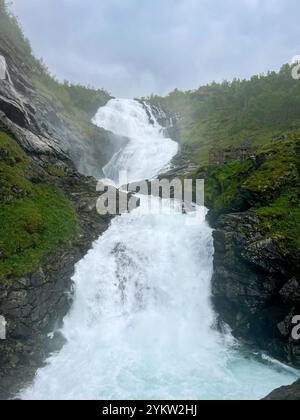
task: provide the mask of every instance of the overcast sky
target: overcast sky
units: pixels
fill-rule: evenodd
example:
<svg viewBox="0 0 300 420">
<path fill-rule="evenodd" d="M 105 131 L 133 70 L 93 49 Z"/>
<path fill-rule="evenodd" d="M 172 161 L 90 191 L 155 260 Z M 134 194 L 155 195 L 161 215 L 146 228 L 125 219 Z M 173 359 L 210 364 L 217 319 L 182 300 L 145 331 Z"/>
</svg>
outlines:
<svg viewBox="0 0 300 420">
<path fill-rule="evenodd" d="M 184 89 L 192 89 L 211 81 L 220 81 L 237 77 L 247 78 L 254 74 L 264 72 L 270 69 L 278 69 L 283 63 L 290 62 L 293 56 L 300 55 L 300 0 L 13 0 L 13 9 L 19 18 L 26 35 L 30 40 L 37 56 L 42 57 L 50 69 L 58 78 L 106 88 L 115 96 L 130 97 L 145 95 L 152 93 L 166 94 L 175 88 Z"/>
</svg>

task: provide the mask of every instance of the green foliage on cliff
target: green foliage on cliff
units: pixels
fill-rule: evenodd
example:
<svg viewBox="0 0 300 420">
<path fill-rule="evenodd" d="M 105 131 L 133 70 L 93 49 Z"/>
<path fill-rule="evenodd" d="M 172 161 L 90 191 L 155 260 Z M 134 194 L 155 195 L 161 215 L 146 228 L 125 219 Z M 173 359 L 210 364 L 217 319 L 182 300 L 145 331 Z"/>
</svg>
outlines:
<svg viewBox="0 0 300 420">
<path fill-rule="evenodd" d="M 59 178 L 65 176 L 65 171 L 60 167 L 56 165 L 52 164 L 48 164 L 47 169 L 49 174 L 51 175 Z"/>
<path fill-rule="evenodd" d="M 4 42 L 10 41 L 15 48 L 18 53 L 22 53 L 23 57 L 27 57 L 27 61 L 32 59 L 32 52 L 31 47 L 29 41 L 25 37 L 19 24 L 15 16 L 10 13 L 5 0 L 0 0 L 0 33 L 1 41 Z"/>
<path fill-rule="evenodd" d="M 282 250 L 288 252 L 293 249 L 299 256 L 300 250 L 300 183 L 298 180 L 298 186 L 289 189 L 269 206 L 259 208 L 257 212 L 262 221 L 262 226 L 267 236 L 276 238 Z"/>
<path fill-rule="evenodd" d="M 6 4 L 5 0 L 0 0 L 0 50 L 6 57 L 7 51 L 11 51 L 11 57 L 17 66 L 22 66 L 22 70 L 28 77 L 36 88 L 46 94 L 56 102 L 61 104 L 61 108 L 73 118 L 76 120 L 80 128 L 82 124 L 84 129 L 85 122 L 88 123 L 99 107 L 105 105 L 110 98 L 109 94 L 106 90 L 71 84 L 67 82 L 59 82 L 49 71 L 43 61 L 35 58 L 32 51 L 30 43 L 26 38 L 17 19 L 9 10 Z"/>
<path fill-rule="evenodd" d="M 35 271 L 46 254 L 70 243 L 79 233 L 79 220 L 73 207 L 58 187 L 51 183 L 47 176 L 42 177 L 35 173 L 27 156 L 12 138 L 0 132 L 0 259 L 0 280 L 7 279 L 11 276 L 20 276 Z"/>
<path fill-rule="evenodd" d="M 254 208 L 261 221 L 261 229 L 267 237 L 272 237 L 285 252 L 300 252 L 300 132 L 296 132 L 287 136 L 284 140 L 269 146 L 265 146 L 259 149 L 252 158 L 244 161 L 237 161 L 222 165 L 207 168 L 205 175 L 206 203 L 216 211 L 225 212 L 243 211 L 248 208 Z M 193 177 L 203 177 L 203 169 L 200 169 Z"/>
<path fill-rule="evenodd" d="M 196 91 L 181 92 L 176 90 L 164 98 L 153 96 L 148 100 L 154 104 L 159 105 L 176 119 L 180 130 L 182 144 L 185 149 L 190 151 L 190 156 L 196 163 L 204 165 L 208 163 L 209 152 L 214 145 L 224 149 L 231 147 L 239 147 L 243 145 L 259 148 L 263 145 L 271 143 L 283 133 L 296 129 L 300 127 L 300 83 L 292 78 L 290 65 L 284 65 L 278 73 L 270 72 L 265 75 L 255 76 L 248 80 L 236 80 L 219 84 L 215 83 L 201 87 Z"/>
<path fill-rule="evenodd" d="M 0 202 L 8 202 L 12 201 L 16 198 L 20 198 L 31 193 L 32 191 L 32 184 L 25 178 L 24 174 L 28 167 L 29 163 L 29 159 L 23 151 L 11 138 L 0 132 Z"/>
<path fill-rule="evenodd" d="M 227 207 L 231 205 L 241 185 L 247 177 L 249 173 L 253 171 L 255 166 L 252 160 L 248 160 L 244 162 L 237 161 L 217 167 L 211 167 L 207 173 L 205 189 L 206 201 L 213 208 L 219 210 Z"/>
<path fill-rule="evenodd" d="M 64 82 L 63 86 L 67 96 L 69 96 L 71 105 L 80 111 L 84 111 L 89 119 L 93 117 L 100 106 L 104 106 L 110 98 L 109 92 L 100 89 L 96 90 L 92 88 L 77 84 L 78 85 L 74 85 L 67 82 Z"/>
<path fill-rule="evenodd" d="M 266 162 L 261 165 L 258 170 L 254 172 L 247 180 L 244 185 L 249 191 L 261 193 L 271 191 L 277 191 L 282 185 L 286 186 L 296 181 L 298 174 L 295 156 L 290 153 L 289 152 L 287 147 L 283 147 L 282 152 L 277 153 L 273 156 L 266 160 Z"/>
<path fill-rule="evenodd" d="M 240 190 L 248 193 L 248 196 L 253 196 L 258 202 L 266 202 L 270 201 L 284 190 L 290 186 L 295 185 L 299 177 L 299 153 L 297 149 L 298 140 L 294 139 L 292 135 L 290 138 L 274 144 L 270 146 L 263 147 L 257 150 L 253 157 L 242 161 L 238 160 L 221 165 L 208 167 L 207 184 L 207 199 L 213 208 L 217 209 L 232 205 L 233 201 Z"/>
</svg>

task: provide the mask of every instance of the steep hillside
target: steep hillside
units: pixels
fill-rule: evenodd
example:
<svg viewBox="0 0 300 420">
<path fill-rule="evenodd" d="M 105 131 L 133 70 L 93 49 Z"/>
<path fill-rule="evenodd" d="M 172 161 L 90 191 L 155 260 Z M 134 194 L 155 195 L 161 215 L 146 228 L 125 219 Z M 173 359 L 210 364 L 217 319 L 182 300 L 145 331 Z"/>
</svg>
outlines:
<svg viewBox="0 0 300 420">
<path fill-rule="evenodd" d="M 0 217 L 1 221 L 0 230 L 0 281 L 8 282 L 11 277 L 24 275 L 38 270 L 42 258 L 50 251 L 67 246 L 70 241 L 78 236 L 80 223 L 74 208 L 68 201 L 51 177 L 51 175 L 64 177 L 64 168 L 48 163 L 43 174 L 39 166 L 34 164 L 12 138 L 5 134 L 0 132 Z"/>
<path fill-rule="evenodd" d="M 112 134 L 93 126 L 89 121 L 98 108 L 111 98 L 105 91 L 59 83 L 50 76 L 42 64 L 33 57 L 29 43 L 24 37 L 14 17 L 9 14 L 3 0 L 0 0 L 0 141 L 0 315 L 6 317 L 6 340 L 0 340 L 0 399 L 11 397 L 40 367 L 49 351 L 57 350 L 64 342 L 59 335 L 49 336 L 50 332 L 59 327 L 72 302 L 72 279 L 75 263 L 84 256 L 94 240 L 105 231 L 110 222 L 110 217 L 100 217 L 95 209 L 99 194 L 96 190 L 96 180 L 82 174 L 100 176 L 102 167 L 111 157 L 123 140 L 114 138 Z"/>
<path fill-rule="evenodd" d="M 6 62 L 8 71 L 5 79 L 0 86 L 0 109 L 17 125 L 29 130 L 38 136 L 42 136 L 52 148 L 59 148 L 71 158 L 78 170 L 87 175 L 92 175 L 98 177 L 102 174 L 101 168 L 119 148 L 125 140 L 115 138 L 112 134 L 93 125 L 90 121 L 99 107 L 105 104 L 111 97 L 106 91 L 93 89 L 78 85 L 74 86 L 66 82 L 61 84 L 51 76 L 42 62 L 38 60 L 33 56 L 29 42 L 25 38 L 14 16 L 9 13 L 4 0 L 0 0 L 0 54 Z M 37 141 L 34 147 L 37 147 Z"/>
<path fill-rule="evenodd" d="M 284 65 L 279 73 L 270 72 L 266 75 L 255 76 L 248 80 L 236 80 L 219 84 L 214 83 L 200 88 L 194 91 L 183 92 L 176 90 L 164 98 L 153 96 L 147 99 L 154 105 L 158 105 L 176 121 L 182 145 L 182 151 L 187 158 L 200 165 L 205 165 L 219 160 L 223 163 L 226 159 L 233 160 L 242 152 L 249 154 L 254 150 L 277 139 L 300 126 L 300 83 L 292 78 L 290 65 Z"/>
</svg>

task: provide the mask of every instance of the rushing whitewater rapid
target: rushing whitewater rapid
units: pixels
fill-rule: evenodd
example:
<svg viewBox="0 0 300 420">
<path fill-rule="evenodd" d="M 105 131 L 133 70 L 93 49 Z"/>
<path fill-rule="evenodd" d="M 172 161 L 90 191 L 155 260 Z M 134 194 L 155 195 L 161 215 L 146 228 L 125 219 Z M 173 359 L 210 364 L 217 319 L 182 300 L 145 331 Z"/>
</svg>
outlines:
<svg viewBox="0 0 300 420">
<path fill-rule="evenodd" d="M 149 106 L 143 105 L 136 101 L 115 99 L 109 102 L 106 106 L 99 109 L 93 121 L 97 125 L 111 131 L 115 134 L 128 138 L 128 143 L 126 147 L 114 156 L 110 162 L 103 169 L 105 176 L 115 181 L 118 181 L 119 172 L 123 170 L 127 170 L 129 182 L 152 178 L 165 169 L 178 150 L 178 144 L 170 139 L 164 138 L 162 132 L 162 128 L 157 122 Z M 151 124 L 148 117 L 151 116 Z"/>
<path fill-rule="evenodd" d="M 143 208 L 146 200 L 142 200 L 140 208 L 114 219 L 110 227 L 84 259 L 77 264 L 74 280 L 76 289 L 74 305 L 70 313 L 65 319 L 62 332 L 68 342 L 61 351 L 50 358 L 46 366 L 38 371 L 34 384 L 22 393 L 21 398 L 26 399 L 198 399 L 260 399 L 277 387 L 292 382 L 296 377 L 294 372 L 275 362 L 264 360 L 242 352 L 229 334 L 221 334 L 214 328 L 215 316 L 210 302 L 213 259 L 212 231 L 206 222 L 191 226 L 185 222 L 188 215 L 176 213 L 169 215 L 145 215 Z M 113 100 L 105 107 L 100 109 L 93 122 L 117 134 L 129 137 L 127 147 L 118 153 L 105 169 L 106 176 L 116 179 L 118 170 L 128 169 L 131 180 L 150 178 L 165 167 L 177 151 L 177 144 L 164 137 L 158 123 L 151 124 L 144 108 L 140 103 L 128 100 Z M 164 200 L 162 204 L 168 206 L 168 201 Z"/>
</svg>

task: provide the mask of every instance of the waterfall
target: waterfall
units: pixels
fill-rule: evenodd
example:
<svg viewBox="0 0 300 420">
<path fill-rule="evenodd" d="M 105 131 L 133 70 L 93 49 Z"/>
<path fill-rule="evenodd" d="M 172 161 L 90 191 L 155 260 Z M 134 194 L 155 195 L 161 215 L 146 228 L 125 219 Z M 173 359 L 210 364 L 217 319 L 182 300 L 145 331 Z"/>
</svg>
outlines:
<svg viewBox="0 0 300 420">
<path fill-rule="evenodd" d="M 77 264 L 74 279 L 76 292 L 73 308 L 64 321 L 63 334 L 68 342 L 60 352 L 51 356 L 45 367 L 39 370 L 33 385 L 22 392 L 21 398 L 26 399 L 190 399 L 260 399 L 275 388 L 284 384 L 290 384 L 295 378 L 294 372 L 272 361 L 264 362 L 242 351 L 229 333 L 221 334 L 215 328 L 215 315 L 210 301 L 213 264 L 213 249 L 212 230 L 204 220 L 202 224 L 190 226 L 186 221 L 187 215 L 178 213 L 168 215 L 146 214 L 142 211 L 146 201 L 141 199 L 141 207 L 128 214 L 115 218 L 110 227 L 95 243 L 84 259 Z M 113 100 L 97 112 L 94 122 L 117 134 L 128 137 L 129 141 L 126 147 L 119 152 L 105 168 L 106 176 L 115 179 L 119 170 L 127 169 L 131 180 L 150 178 L 165 167 L 177 151 L 177 144 L 163 136 L 162 129 L 153 116 L 151 122 L 144 107 L 139 102 L 128 100 Z M 164 200 L 162 204 L 168 206 L 168 201 Z"/>
<path fill-rule="evenodd" d="M 128 137 L 129 141 L 126 147 L 117 153 L 109 163 L 105 166 L 104 171 L 105 176 L 117 182 L 119 172 L 123 170 L 127 170 L 129 181 L 137 181 L 145 179 L 151 179 L 164 169 L 165 169 L 178 150 L 178 144 L 170 139 L 164 137 L 162 128 L 157 122 L 153 115 L 150 122 L 146 111 L 142 104 L 136 101 L 115 99 L 109 102 L 106 107 L 100 108 L 93 121 L 97 125 L 102 127 L 118 135 Z"/>
<path fill-rule="evenodd" d="M 5 80 L 7 76 L 7 67 L 5 57 L 4 58 L 1 54 L 0 56 L 0 80 Z"/>
</svg>

